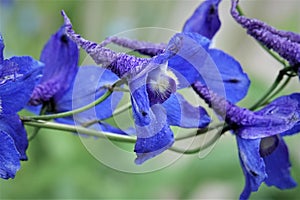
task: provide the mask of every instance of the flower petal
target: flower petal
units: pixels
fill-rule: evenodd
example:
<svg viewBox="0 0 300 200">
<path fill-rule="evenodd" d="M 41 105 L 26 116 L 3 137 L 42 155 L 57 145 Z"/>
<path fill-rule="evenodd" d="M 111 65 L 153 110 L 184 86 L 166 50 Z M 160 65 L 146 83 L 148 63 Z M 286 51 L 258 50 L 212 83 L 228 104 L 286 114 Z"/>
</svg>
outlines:
<svg viewBox="0 0 300 200">
<path fill-rule="evenodd" d="M 0 63 L 1 65 L 4 59 L 4 57 L 3 53 L 5 45 L 4 44 L 3 38 L 1 32 L 0 35 Z"/>
<path fill-rule="evenodd" d="M 246 139 L 253 139 L 271 136 L 283 133 L 283 135 L 293 134 L 299 130 L 300 116 L 300 106 L 299 102 L 300 98 L 300 94 L 291 94 L 293 95 L 283 96 L 278 98 L 259 111 L 255 112 L 256 118 L 252 122 L 252 126 L 245 126 L 240 128 L 239 132 L 240 136 Z"/>
<path fill-rule="evenodd" d="M 49 40 L 42 51 L 40 60 L 45 63 L 45 67 L 40 85 L 38 85 L 32 95 L 31 104 L 36 105 L 50 100 L 53 96 L 55 100 L 58 100 L 70 86 L 77 72 L 78 68 L 79 51 L 77 45 L 73 41 L 69 39 L 65 33 L 65 29 L 63 25 Z"/>
<path fill-rule="evenodd" d="M 84 66 L 80 67 L 73 84 L 71 86 L 65 93 L 60 100 L 56 102 L 55 112 L 63 112 L 68 111 L 82 107 L 93 102 L 97 99 L 101 97 L 107 90 L 106 86 L 111 85 L 119 80 L 117 76 L 108 70 L 99 67 L 93 66 Z M 87 120 L 103 119 L 111 117 L 113 111 L 116 107 L 121 99 L 124 93 L 118 92 L 114 92 L 114 94 L 99 104 L 94 108 L 88 110 L 77 114 L 74 117 L 77 121 L 82 123 L 87 122 Z"/>
<path fill-rule="evenodd" d="M 141 164 L 146 161 L 158 155 L 170 147 L 171 147 L 174 142 L 174 137 L 172 132 L 167 123 L 166 119 L 165 112 L 161 105 L 157 104 L 151 107 L 151 123 L 146 126 L 136 126 L 137 134 L 137 139 L 134 151 L 136 152 L 137 156 L 135 163 L 137 164 Z"/>
<path fill-rule="evenodd" d="M 20 169 L 20 163 L 19 156 L 20 156 L 16 148 L 15 147 L 14 141 L 11 136 L 10 136 L 4 132 L 5 131 L 0 130 L 0 178 L 6 179 L 13 178 L 18 170 Z"/>
<path fill-rule="evenodd" d="M 248 91 L 248 89 L 250 85 L 250 81 L 246 73 L 244 73 L 241 66 L 238 61 L 237 61 L 232 57 L 224 52 L 220 50 L 215 49 L 211 49 L 210 48 L 209 53 L 216 65 L 221 75 L 225 90 L 226 98 L 229 102 L 235 103 L 239 101 L 245 97 Z M 220 89 L 224 90 L 222 89 L 224 88 L 220 87 L 220 83 L 211 85 L 210 83 L 209 88 L 219 94 L 222 94 L 223 91 L 219 91 Z"/>
<path fill-rule="evenodd" d="M 21 110 L 26 105 L 30 98 L 30 96 L 41 74 L 42 68 L 41 69 L 42 64 L 34 60 L 30 57 L 24 56 L 26 57 L 14 57 L 9 60 L 4 61 L 1 66 L 0 91 L 0 103 L 1 101 L 0 112 L 2 114 L 10 114 L 15 113 Z M 10 71 L 9 69 L 12 65 L 14 67 L 14 71 Z"/>
<path fill-rule="evenodd" d="M 1 115 L 0 118 L 0 130 L 4 131 L 7 134 L 13 139 L 15 148 L 16 148 L 19 153 L 19 159 L 23 160 L 27 160 L 26 152 L 28 145 L 27 135 L 23 125 L 21 121 L 18 116 L 19 115 L 14 114 L 12 115 Z"/>
<path fill-rule="evenodd" d="M 183 32 L 195 32 L 204 36 L 210 39 L 212 39 L 217 31 L 218 31 L 221 25 L 221 23 L 219 19 L 218 10 L 218 6 L 221 0 L 207 0 L 200 4 L 200 5 L 195 11 L 191 17 L 185 22 L 182 33 Z"/>
<path fill-rule="evenodd" d="M 260 147 L 260 139 L 252 140 L 244 139 L 238 136 L 236 136 L 239 151 L 239 155 L 240 161 L 246 181 L 244 189 L 242 193 L 241 194 L 240 199 L 248 199 L 252 191 L 257 191 L 263 181 L 266 179 L 267 175 L 265 169 L 265 165 L 263 160 L 260 155 L 259 151 Z"/>
<path fill-rule="evenodd" d="M 172 94 L 170 98 L 162 104 L 166 110 L 167 112 L 167 116 L 168 124 L 185 128 L 203 128 L 207 126 L 210 122 L 210 118 L 204 108 L 200 107 L 195 107 L 190 104 L 185 100 L 183 96 L 178 93 L 174 94 Z"/>
<path fill-rule="evenodd" d="M 291 165 L 289 160 L 289 156 L 288 149 L 283 139 L 279 136 L 272 136 L 278 138 L 279 142 L 276 149 L 269 155 L 263 157 L 266 167 L 266 171 L 268 176 L 265 182 L 268 186 L 273 186 L 273 185 L 279 188 L 280 189 L 286 189 L 294 187 L 298 184 L 294 181 L 290 174 L 290 169 Z"/>
</svg>

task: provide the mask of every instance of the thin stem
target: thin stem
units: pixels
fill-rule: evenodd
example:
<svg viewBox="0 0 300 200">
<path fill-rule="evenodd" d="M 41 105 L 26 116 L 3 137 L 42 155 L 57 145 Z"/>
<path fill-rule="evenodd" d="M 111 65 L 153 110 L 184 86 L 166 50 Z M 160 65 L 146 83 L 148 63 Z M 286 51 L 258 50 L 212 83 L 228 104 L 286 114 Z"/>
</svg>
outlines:
<svg viewBox="0 0 300 200">
<path fill-rule="evenodd" d="M 40 127 L 34 127 L 32 133 L 28 138 L 28 141 L 32 141 L 37 135 L 39 133 Z M 41 110 L 40 111 L 39 115 L 41 115 L 45 114 L 48 108 L 48 107 L 47 105 L 43 105 Z"/>
<path fill-rule="evenodd" d="M 266 100 L 266 102 L 271 101 L 269 100 L 275 97 L 273 96 L 275 96 L 284 89 L 289 82 L 292 78 L 293 77 L 288 77 L 282 85 Z"/>
<path fill-rule="evenodd" d="M 293 70 L 294 67 L 287 67 L 279 71 L 279 73 L 275 80 L 271 86 L 263 96 L 253 105 L 248 109 L 253 110 L 254 110 L 261 106 L 265 101 L 278 86 L 282 80 L 285 74 L 290 71 Z"/>
<path fill-rule="evenodd" d="M 73 132 L 90 136 L 93 136 L 101 138 L 106 138 L 115 141 L 134 143 L 136 142 L 136 138 L 128 136 L 122 135 L 106 132 L 102 132 L 91 129 L 86 128 L 79 126 L 75 126 L 46 121 L 41 120 L 33 121 L 28 121 L 24 120 L 24 125 L 32 126 L 42 128 L 58 130 L 70 132 Z"/>
<path fill-rule="evenodd" d="M 118 81 L 112 85 L 110 89 L 108 89 L 108 91 L 99 98 L 93 102 L 85 106 L 81 107 L 80 108 L 65 112 L 54 114 L 45 115 L 35 116 L 23 116 L 23 119 L 26 120 L 33 120 L 31 119 L 38 120 L 49 120 L 57 118 L 61 118 L 73 115 L 84 111 L 94 107 L 95 106 L 99 104 L 109 97 L 112 94 L 113 90 L 114 87 L 118 87 L 119 85 L 123 83 L 123 80 L 120 80 Z"/>
<path fill-rule="evenodd" d="M 213 138 L 203 145 L 199 147 L 192 149 L 187 149 L 187 150 L 179 148 L 172 146 L 174 147 L 169 148 L 169 150 L 179 153 L 188 154 L 194 154 L 200 152 L 200 151 L 205 149 L 209 147 L 213 144 L 219 139 L 222 134 L 221 130 L 220 132 L 217 133 Z"/>
</svg>

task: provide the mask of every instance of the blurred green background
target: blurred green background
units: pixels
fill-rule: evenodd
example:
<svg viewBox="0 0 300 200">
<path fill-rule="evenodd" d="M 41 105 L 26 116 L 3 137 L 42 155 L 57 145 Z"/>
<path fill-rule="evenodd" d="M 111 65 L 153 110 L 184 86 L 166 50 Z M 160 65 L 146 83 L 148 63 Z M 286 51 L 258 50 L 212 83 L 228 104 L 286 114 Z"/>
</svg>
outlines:
<svg viewBox="0 0 300 200">
<path fill-rule="evenodd" d="M 0 180 L 0 199 L 87 199 L 91 198 L 118 199 L 237 199 L 244 185 L 244 178 L 239 164 L 235 140 L 232 135 L 226 134 L 206 157 L 201 159 L 196 155 L 182 157 L 169 167 L 154 172 L 143 174 L 133 174 L 120 172 L 105 166 L 91 155 L 82 144 L 80 139 L 72 134 L 58 131 L 43 130 L 29 145 L 28 153 L 29 161 L 22 163 L 22 167 L 14 180 Z M 113 35 L 131 29 L 143 27 L 158 27 L 180 31 L 185 20 L 190 16 L 201 1 L 103 1 L 99 0 L 77 1 L 7 1 L 2 0 L 0 6 L 0 30 L 6 43 L 5 54 L 6 58 L 15 55 L 30 55 L 37 59 L 46 41 L 62 24 L 61 10 L 64 9 L 72 20 L 75 30 L 87 38 L 99 42 L 109 35 Z M 259 47 L 229 16 L 230 1 L 223 0 L 220 9 L 220 16 L 222 23 L 222 27 L 215 39 L 215 46 L 229 53 L 239 60 L 251 79 L 252 83 L 249 94 L 239 105 L 246 106 L 251 104 L 265 91 L 275 78 L 281 66 Z M 282 0 L 248 1 L 241 1 L 245 12 L 249 16 L 258 18 L 276 27 L 300 33 L 300 3 L 296 0 Z M 253 193 L 250 199 L 298 199 L 300 195 L 300 187 L 285 191 L 281 191 L 273 187 L 269 188 L 263 185 L 257 193 Z M 292 166 L 291 172 L 296 181 L 300 184 L 300 156 L 299 152 L 300 134 L 286 138 L 289 147 Z M 286 94 L 299 91 L 299 82 L 295 79 L 282 94 Z M 145 35 L 138 35 L 138 39 L 147 39 Z M 81 52 L 81 61 L 86 55 Z"/>
</svg>

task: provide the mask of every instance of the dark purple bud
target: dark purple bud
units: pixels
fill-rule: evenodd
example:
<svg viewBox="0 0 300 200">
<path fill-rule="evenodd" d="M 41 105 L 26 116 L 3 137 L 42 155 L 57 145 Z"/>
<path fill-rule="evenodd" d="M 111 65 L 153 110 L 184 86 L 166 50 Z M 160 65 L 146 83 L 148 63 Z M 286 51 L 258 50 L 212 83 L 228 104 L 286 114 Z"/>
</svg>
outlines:
<svg viewBox="0 0 300 200">
<path fill-rule="evenodd" d="M 263 22 L 256 19 L 250 19 L 244 16 L 239 15 L 237 8 L 238 0 L 232 0 L 231 14 L 236 21 L 246 29 L 247 29 L 247 33 L 253 37 L 264 45 L 268 48 L 276 52 L 285 59 L 292 65 L 296 65 L 296 64 L 300 63 L 300 35 L 292 32 L 286 31 L 278 30 L 271 26 L 270 26 Z"/>
</svg>

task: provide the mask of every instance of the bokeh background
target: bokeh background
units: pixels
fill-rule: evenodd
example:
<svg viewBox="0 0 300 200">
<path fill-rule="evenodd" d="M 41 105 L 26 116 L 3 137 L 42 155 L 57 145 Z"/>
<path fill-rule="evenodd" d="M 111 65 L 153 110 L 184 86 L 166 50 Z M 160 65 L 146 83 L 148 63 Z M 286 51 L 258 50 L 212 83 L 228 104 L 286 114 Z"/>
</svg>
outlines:
<svg viewBox="0 0 300 200">
<path fill-rule="evenodd" d="M 22 167 L 14 180 L 0 180 L 0 199 L 87 199 L 91 198 L 108 199 L 231 199 L 237 199 L 244 185 L 244 178 L 239 164 L 235 138 L 231 135 L 226 133 L 205 158 L 199 159 L 198 155 L 186 155 L 182 157 L 169 167 L 154 172 L 143 174 L 130 174 L 117 171 L 105 166 L 91 155 L 82 144 L 80 139 L 72 134 L 66 132 L 43 130 L 29 145 L 28 153 L 29 161 L 22 163 Z M 63 23 L 60 12 L 63 8 L 71 19 L 77 32 L 94 41 L 102 41 L 105 37 L 136 28 L 147 27 L 157 27 L 180 31 L 185 20 L 190 16 L 201 1 L 140 1 L 124 0 L 120 1 L 84 0 L 69 1 L 31 0 L 24 1 L 0 0 L 0 30 L 6 43 L 5 54 L 6 58 L 15 55 L 30 55 L 37 59 L 46 41 Z M 223 25 L 214 40 L 214 46 L 229 53 L 239 60 L 252 81 L 250 90 L 246 98 L 240 102 L 240 106 L 249 106 L 269 87 L 274 80 L 281 66 L 270 56 L 250 37 L 246 35 L 244 30 L 232 20 L 229 14 L 230 0 L 223 0 L 220 6 L 220 17 Z M 241 5 L 248 16 L 258 18 L 278 28 L 296 32 L 300 32 L 300 2 L 296 0 L 242 0 Z M 263 185 L 258 192 L 252 194 L 251 199 L 298 199 L 300 195 L 300 187 L 284 191 Z M 300 134 L 285 138 L 289 146 L 292 167 L 291 172 L 296 181 L 300 184 Z M 299 92 L 299 82 L 296 77 L 282 94 L 288 94 L 292 92 Z M 145 35 L 138 35 L 138 39 L 147 39 Z M 85 54 L 81 51 L 81 60 L 85 59 Z"/>
</svg>

